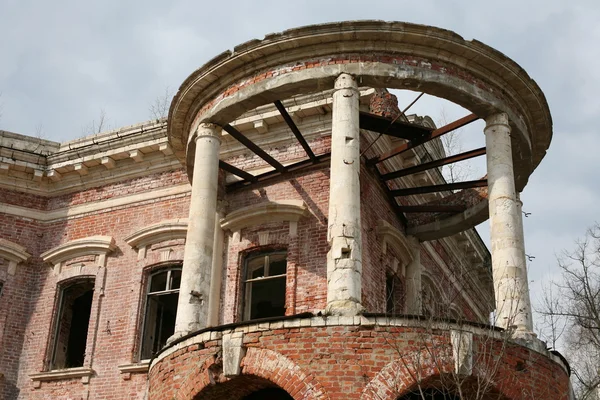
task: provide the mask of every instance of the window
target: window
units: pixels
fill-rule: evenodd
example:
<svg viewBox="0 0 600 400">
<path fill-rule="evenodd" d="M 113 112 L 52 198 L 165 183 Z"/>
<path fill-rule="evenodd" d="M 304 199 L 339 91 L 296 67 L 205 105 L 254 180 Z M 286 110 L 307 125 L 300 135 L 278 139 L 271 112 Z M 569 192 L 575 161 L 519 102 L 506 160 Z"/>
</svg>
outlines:
<svg viewBox="0 0 600 400">
<path fill-rule="evenodd" d="M 285 301 L 287 264 L 286 253 L 282 252 L 267 253 L 263 253 L 252 255 L 246 259 L 245 268 L 245 291 L 244 320 L 248 320 L 271 317 L 281 316 L 285 316 Z"/>
<path fill-rule="evenodd" d="M 83 279 L 62 288 L 60 292 L 59 306 L 55 328 L 54 343 L 51 360 L 50 370 L 67 368 L 82 367 L 84 364 L 89 323 L 91 312 L 94 288 L 94 279 Z"/>
<path fill-rule="evenodd" d="M 162 269 L 150 275 L 148 282 L 146 300 L 140 358 L 143 359 L 149 359 L 165 345 L 168 338 L 174 334 L 175 323 L 180 284 L 181 284 L 181 267 Z"/>
<path fill-rule="evenodd" d="M 427 276 L 422 275 L 422 314 L 426 316 L 440 316 L 441 312 L 443 309 L 445 301 L 434 282 Z"/>
<path fill-rule="evenodd" d="M 402 280 L 397 275 L 389 272 L 386 276 L 385 290 L 386 302 L 386 314 L 402 314 L 404 309 L 404 289 Z"/>
</svg>

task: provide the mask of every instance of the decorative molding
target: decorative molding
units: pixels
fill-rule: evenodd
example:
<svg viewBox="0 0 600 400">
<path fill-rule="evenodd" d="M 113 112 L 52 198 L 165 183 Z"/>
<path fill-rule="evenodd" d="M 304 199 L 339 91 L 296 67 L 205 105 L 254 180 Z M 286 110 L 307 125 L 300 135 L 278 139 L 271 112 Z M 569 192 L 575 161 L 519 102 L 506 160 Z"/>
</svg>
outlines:
<svg viewBox="0 0 600 400">
<path fill-rule="evenodd" d="M 150 360 L 142 360 L 137 363 L 123 364 L 118 366 L 120 373 L 123 374 L 123 380 L 131 380 L 131 373 L 147 373 L 149 369 L 149 364 Z"/>
<path fill-rule="evenodd" d="M 139 248 L 164 241 L 178 239 L 186 238 L 188 223 L 188 218 L 182 218 L 180 219 L 168 220 L 147 226 L 131 234 L 123 240 L 133 248 Z"/>
<path fill-rule="evenodd" d="M 137 248 L 138 252 L 138 260 L 145 258 L 147 246 L 165 241 L 179 239 L 185 239 L 187 235 L 188 219 L 181 218 L 183 219 L 178 219 L 163 221 L 143 228 L 137 231 L 125 238 L 126 243 L 130 245 L 133 248 Z M 169 252 L 166 259 L 170 256 Z M 161 259 L 163 258 L 161 253 Z"/>
<path fill-rule="evenodd" d="M 50 211 L 46 211 L 31 209 L 25 207 L 0 203 L 3 213 L 20 217 L 24 217 L 42 222 L 52 222 L 78 216 L 84 214 L 106 210 L 108 211 L 115 208 L 142 202 L 158 199 L 165 197 L 186 194 L 190 193 L 191 187 L 188 183 L 183 184 L 130 195 L 93 202 L 75 206 L 58 209 Z"/>
<path fill-rule="evenodd" d="M 309 212 L 305 204 L 302 200 L 280 200 L 276 201 L 270 201 L 247 207 L 241 208 L 231 212 L 220 221 L 222 229 L 234 232 L 238 231 L 243 228 L 267 223 L 285 221 L 296 222 L 302 217 L 307 216 Z"/>
<path fill-rule="evenodd" d="M 26 252 L 26 248 L 10 241 L 4 239 L 0 239 L 0 257 L 1 257 L 9 261 L 8 274 L 13 275 L 16 273 L 16 269 L 18 264 L 27 260 L 32 256 Z"/>
<path fill-rule="evenodd" d="M 396 251 L 396 255 L 402 259 L 402 265 L 405 266 L 413 260 L 414 256 L 412 247 L 407 237 L 400 232 L 400 231 L 384 220 L 381 220 L 377 228 L 377 235 L 381 238 L 383 247 L 383 254 L 386 254 L 388 246 L 391 246 Z"/>
<path fill-rule="evenodd" d="M 55 274 L 60 274 L 64 261 L 71 259 L 88 255 L 98 255 L 100 267 L 104 267 L 106 263 L 106 255 L 116 249 L 114 238 L 110 236 L 98 236 L 100 235 L 73 240 L 56 247 L 41 254 L 41 258 L 46 262 L 53 263 Z"/>
<path fill-rule="evenodd" d="M 29 375 L 33 382 L 36 389 L 41 387 L 41 382 L 72 379 L 77 378 L 81 378 L 81 382 L 84 384 L 88 384 L 91 376 L 95 373 L 93 369 L 86 367 L 80 367 L 76 368 L 63 369 L 33 374 Z"/>
</svg>

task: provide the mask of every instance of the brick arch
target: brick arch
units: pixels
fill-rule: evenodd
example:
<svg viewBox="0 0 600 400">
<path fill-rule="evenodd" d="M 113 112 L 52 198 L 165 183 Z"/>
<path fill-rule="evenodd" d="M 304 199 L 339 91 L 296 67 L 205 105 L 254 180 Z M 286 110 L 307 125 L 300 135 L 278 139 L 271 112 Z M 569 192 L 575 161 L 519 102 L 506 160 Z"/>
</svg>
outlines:
<svg viewBox="0 0 600 400">
<path fill-rule="evenodd" d="M 362 400 L 395 400 L 416 384 L 415 377 L 421 382 L 441 374 L 451 373 L 453 369 L 452 349 L 448 347 L 436 352 L 436 358 L 431 353 L 431 349 L 424 349 L 412 356 L 399 359 L 393 361 L 384 366 L 367 385 L 363 391 L 361 397 Z"/>
<path fill-rule="evenodd" d="M 258 385 L 268 383 L 273 384 L 284 390 L 297 400 L 329 400 L 324 388 L 313 375 L 306 372 L 293 361 L 279 353 L 270 349 L 249 348 L 242 362 L 242 373 L 240 377 L 229 379 L 223 376 L 221 365 L 215 363 L 215 357 L 207 358 L 203 363 L 199 363 L 195 373 L 190 374 L 188 378 L 183 382 L 175 397 L 178 400 L 187 400 L 194 399 L 206 389 L 238 380 L 245 385 L 251 386 L 257 380 Z"/>
<path fill-rule="evenodd" d="M 451 346 L 444 347 L 424 349 L 412 357 L 407 357 L 395 360 L 383 367 L 364 389 L 361 396 L 361 400 L 396 400 L 410 393 L 417 388 L 417 378 L 423 388 L 449 388 L 447 379 L 452 379 L 451 376 L 454 372 L 454 361 Z M 478 377 L 474 370 L 472 375 L 461 377 L 461 386 L 467 393 L 477 387 Z M 487 392 L 491 398 L 498 400 L 509 400 L 509 398 L 496 387 L 490 385 Z"/>
</svg>

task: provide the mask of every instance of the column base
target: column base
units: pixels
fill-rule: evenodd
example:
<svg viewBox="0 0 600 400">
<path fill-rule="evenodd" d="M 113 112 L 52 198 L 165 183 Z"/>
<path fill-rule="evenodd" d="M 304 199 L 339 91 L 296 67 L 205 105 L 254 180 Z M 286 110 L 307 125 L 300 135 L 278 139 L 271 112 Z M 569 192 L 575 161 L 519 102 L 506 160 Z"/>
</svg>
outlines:
<svg viewBox="0 0 600 400">
<path fill-rule="evenodd" d="M 341 300 L 328 303 L 325 309 L 325 315 L 344 316 L 353 316 L 361 314 L 364 310 L 364 307 L 359 303 L 354 301 L 348 300 Z"/>
</svg>

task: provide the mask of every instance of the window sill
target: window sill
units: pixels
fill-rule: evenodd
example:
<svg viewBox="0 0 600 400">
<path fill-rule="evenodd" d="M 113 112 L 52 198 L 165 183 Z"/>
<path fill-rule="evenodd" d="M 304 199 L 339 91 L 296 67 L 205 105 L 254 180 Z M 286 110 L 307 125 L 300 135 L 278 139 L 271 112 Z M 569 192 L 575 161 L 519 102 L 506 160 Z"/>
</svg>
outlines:
<svg viewBox="0 0 600 400">
<path fill-rule="evenodd" d="M 118 368 L 121 374 L 123 374 L 123 380 L 127 380 L 131 379 L 131 373 L 146 373 L 148 372 L 150 360 L 142 360 L 137 363 L 119 365 Z"/>
<path fill-rule="evenodd" d="M 89 384 L 90 378 L 94 373 L 93 369 L 86 367 L 78 367 L 76 368 L 61 369 L 34 374 L 31 374 L 30 377 L 34 383 L 34 388 L 40 388 L 42 382 L 52 381 L 57 380 L 64 380 L 77 378 L 81 378 L 81 382 L 84 384 Z"/>
</svg>

